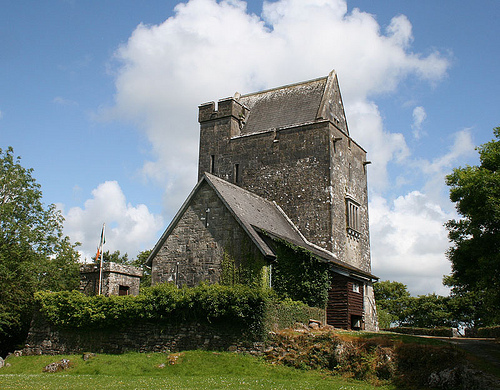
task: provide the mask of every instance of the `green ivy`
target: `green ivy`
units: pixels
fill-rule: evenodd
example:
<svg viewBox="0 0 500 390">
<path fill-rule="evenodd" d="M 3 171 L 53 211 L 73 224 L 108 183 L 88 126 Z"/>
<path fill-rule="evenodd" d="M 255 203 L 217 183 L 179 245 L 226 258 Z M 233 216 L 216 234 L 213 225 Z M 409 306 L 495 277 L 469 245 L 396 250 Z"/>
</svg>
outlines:
<svg viewBox="0 0 500 390">
<path fill-rule="evenodd" d="M 328 264 L 322 261 L 309 251 L 303 248 L 296 246 L 285 241 L 273 238 L 274 248 L 277 258 L 276 262 L 272 265 L 272 288 L 281 297 L 288 297 L 296 301 L 301 301 L 310 306 L 321 308 L 325 307 L 328 300 L 328 291 L 330 287 L 330 274 Z"/>
<path fill-rule="evenodd" d="M 239 248 L 239 252 L 243 253 L 238 257 L 238 261 L 232 254 L 234 249 L 230 248 L 225 248 L 221 264 L 221 284 L 226 285 L 231 285 L 242 284 L 256 288 L 265 288 L 268 284 L 268 267 L 262 256 L 256 254 L 252 251 L 250 245 L 246 248 Z"/>
</svg>

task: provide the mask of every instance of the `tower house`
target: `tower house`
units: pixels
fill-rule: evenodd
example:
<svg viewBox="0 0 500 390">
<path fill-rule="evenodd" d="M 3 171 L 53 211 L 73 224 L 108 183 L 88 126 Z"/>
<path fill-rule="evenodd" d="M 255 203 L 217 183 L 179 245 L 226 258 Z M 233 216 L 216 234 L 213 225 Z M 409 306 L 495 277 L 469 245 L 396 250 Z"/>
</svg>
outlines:
<svg viewBox="0 0 500 390">
<path fill-rule="evenodd" d="M 348 129 L 336 73 L 331 71 L 330 76 L 256 93 L 220 100 L 216 107 L 214 101 L 199 106 L 200 137 L 199 162 L 199 179 L 208 172 L 278 204 L 307 239 L 314 244 L 333 253 L 342 261 L 369 272 L 371 268 L 370 261 L 366 164 L 366 151 L 350 137 Z"/>
</svg>

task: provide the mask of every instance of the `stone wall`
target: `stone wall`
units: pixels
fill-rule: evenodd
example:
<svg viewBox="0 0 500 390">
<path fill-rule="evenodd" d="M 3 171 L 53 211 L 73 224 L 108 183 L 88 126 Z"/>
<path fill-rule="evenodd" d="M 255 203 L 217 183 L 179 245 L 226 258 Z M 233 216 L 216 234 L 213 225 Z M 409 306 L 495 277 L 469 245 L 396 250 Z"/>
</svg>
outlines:
<svg viewBox="0 0 500 390">
<path fill-rule="evenodd" d="M 246 233 L 214 191 L 207 183 L 203 183 L 193 198 L 190 204 L 153 260 L 152 265 L 153 284 L 165 282 L 172 282 L 179 286 L 184 285 L 191 287 L 195 286 L 201 282 L 230 284 L 239 283 L 260 286 L 267 285 L 267 265 L 262 255 Z"/>
<path fill-rule="evenodd" d="M 209 324 L 195 323 L 169 324 L 142 323 L 110 329 L 81 329 L 61 330 L 52 327 L 42 320 L 38 320 L 37 325 L 32 325 L 22 354 L 29 355 L 49 354 L 50 355 L 88 352 L 103 353 L 123 353 L 128 351 L 149 352 L 160 352 L 203 349 L 208 350 L 234 350 L 263 340 L 255 338 L 246 338 L 242 336 L 246 331 L 240 327 L 221 322 Z"/>
</svg>

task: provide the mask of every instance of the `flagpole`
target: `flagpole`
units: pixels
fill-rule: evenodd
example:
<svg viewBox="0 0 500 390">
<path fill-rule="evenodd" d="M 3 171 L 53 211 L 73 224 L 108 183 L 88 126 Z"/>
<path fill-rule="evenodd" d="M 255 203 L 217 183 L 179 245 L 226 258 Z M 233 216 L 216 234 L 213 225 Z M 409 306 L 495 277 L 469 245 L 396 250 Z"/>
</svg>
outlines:
<svg viewBox="0 0 500 390">
<path fill-rule="evenodd" d="M 105 228 L 105 223 L 103 223 L 102 234 L 101 232 L 100 251 L 100 257 L 99 276 L 99 284 L 98 295 L 101 295 L 102 293 L 102 275 L 103 255 L 103 251 Z"/>
</svg>

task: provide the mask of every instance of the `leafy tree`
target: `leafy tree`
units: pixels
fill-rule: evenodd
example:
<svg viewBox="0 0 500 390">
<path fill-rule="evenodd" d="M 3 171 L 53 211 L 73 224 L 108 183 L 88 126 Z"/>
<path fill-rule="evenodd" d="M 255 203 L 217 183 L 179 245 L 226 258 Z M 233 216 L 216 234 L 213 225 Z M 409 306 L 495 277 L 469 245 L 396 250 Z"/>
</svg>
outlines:
<svg viewBox="0 0 500 390">
<path fill-rule="evenodd" d="M 4 354 L 18 343 L 23 341 L 29 325 L 33 301 L 33 293 L 38 289 L 58 290 L 75 288 L 78 284 L 78 255 L 73 244 L 62 233 L 63 218 L 54 205 L 44 206 L 40 186 L 32 176 L 33 170 L 22 167 L 19 157 L 15 158 L 13 150 L 10 146 L 6 151 L 0 150 L 0 354 Z"/>
<path fill-rule="evenodd" d="M 387 329 L 391 327 L 395 322 L 398 319 L 394 316 L 390 314 L 385 310 L 380 307 L 377 307 L 377 311 L 378 323 L 380 329 Z"/>
<path fill-rule="evenodd" d="M 496 139 L 486 143 L 477 148 L 480 159 L 480 165 L 456 168 L 446 179 L 447 184 L 450 188 L 450 198 L 455 204 L 462 219 L 448 221 L 446 225 L 452 245 L 448 252 L 448 257 L 452 264 L 452 275 L 445 282 L 453 287 L 452 294 L 464 300 L 477 299 L 474 312 L 469 319 L 476 325 L 492 325 L 500 323 L 500 164 L 500 126 L 493 130 Z"/>
<path fill-rule="evenodd" d="M 408 314 L 409 302 L 411 298 L 406 286 L 402 283 L 394 281 L 382 281 L 374 284 L 374 290 L 375 300 L 379 309 L 383 310 L 384 318 L 385 322 L 389 321 L 398 325 L 405 323 Z"/>
<path fill-rule="evenodd" d="M 444 326 L 454 326 L 456 323 L 454 315 L 456 313 L 449 297 L 445 297 L 434 294 L 421 295 L 417 297 L 411 297 L 406 285 L 402 283 L 393 281 L 382 281 L 374 284 L 374 292 L 378 310 L 380 311 L 379 320 L 381 327 L 388 327 L 388 323 L 400 326 L 422 327 L 426 328 Z"/>
<path fill-rule="evenodd" d="M 428 328 L 445 326 L 447 327 L 454 326 L 455 322 L 452 320 L 452 316 L 449 304 L 450 298 L 437 295 L 433 293 L 434 294 L 421 295 L 417 297 L 412 297 L 409 301 L 409 305 L 406 314 L 405 325 L 413 327 Z"/>
<path fill-rule="evenodd" d="M 151 268 L 146 263 L 148 258 L 152 251 L 153 250 L 145 250 L 138 254 L 136 259 L 131 262 L 132 265 L 142 269 L 143 271 L 143 276 L 140 282 L 141 287 L 150 287 L 152 282 L 151 275 Z"/>
<path fill-rule="evenodd" d="M 112 253 L 111 254 L 109 250 L 103 252 L 103 262 L 112 262 L 122 264 L 131 264 L 131 262 L 128 258 L 128 254 L 126 253 L 122 256 L 119 250 L 117 250 Z M 97 263 L 99 263 L 101 258 L 97 259 L 93 255 L 92 260 Z"/>
</svg>

